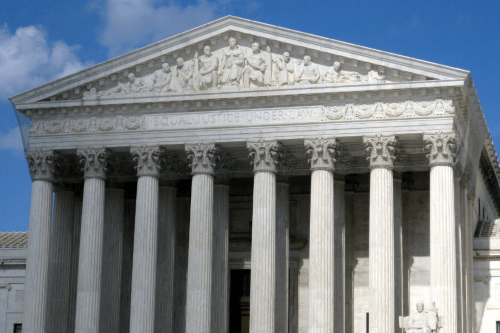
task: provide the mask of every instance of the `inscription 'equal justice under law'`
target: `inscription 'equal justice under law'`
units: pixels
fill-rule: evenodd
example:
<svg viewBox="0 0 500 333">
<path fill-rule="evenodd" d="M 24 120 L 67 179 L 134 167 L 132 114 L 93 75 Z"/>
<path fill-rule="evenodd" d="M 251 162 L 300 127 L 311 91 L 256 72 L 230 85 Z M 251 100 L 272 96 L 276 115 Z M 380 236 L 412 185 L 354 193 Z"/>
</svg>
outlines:
<svg viewBox="0 0 500 333">
<path fill-rule="evenodd" d="M 237 112 L 223 113 L 210 113 L 187 115 L 151 116 L 148 122 L 148 124 L 154 128 L 174 126 L 182 126 L 206 124 L 220 124 L 220 125 L 236 123 L 255 123 L 277 121 L 277 122 L 284 121 L 284 122 L 298 120 L 302 121 L 307 120 L 318 120 L 320 115 L 320 110 L 316 108 L 312 109 L 282 110 L 258 111 Z"/>
</svg>

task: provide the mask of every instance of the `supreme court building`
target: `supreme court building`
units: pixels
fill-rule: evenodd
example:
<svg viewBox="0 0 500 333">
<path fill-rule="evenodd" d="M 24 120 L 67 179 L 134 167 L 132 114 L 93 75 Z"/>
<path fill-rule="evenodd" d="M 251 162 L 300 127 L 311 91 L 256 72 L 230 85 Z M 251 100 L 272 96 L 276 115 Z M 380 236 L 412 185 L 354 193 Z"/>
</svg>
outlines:
<svg viewBox="0 0 500 333">
<path fill-rule="evenodd" d="M 235 17 L 226 17 L 11 97 L 22 131 L 33 184 L 23 288 L 0 283 L 0 293 L 24 290 L 18 319 L 24 333 L 145 333 L 162 332 L 185 333 L 365 333 L 430 333 L 493 332 L 500 317 L 500 296 L 478 308 L 477 294 L 500 293 L 500 287 L 479 289 L 478 282 L 490 287 L 498 257 L 488 241 L 475 244 L 475 237 L 493 239 L 499 230 L 500 194 L 498 160 L 470 72 Z M 483 276 L 475 277 L 474 266 L 481 253 Z"/>
</svg>

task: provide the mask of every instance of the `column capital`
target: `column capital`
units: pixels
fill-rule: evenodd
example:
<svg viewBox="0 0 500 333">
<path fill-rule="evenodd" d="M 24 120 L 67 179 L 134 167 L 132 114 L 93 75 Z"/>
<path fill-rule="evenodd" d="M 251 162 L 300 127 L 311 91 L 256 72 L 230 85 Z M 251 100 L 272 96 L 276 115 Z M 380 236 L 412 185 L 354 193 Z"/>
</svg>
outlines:
<svg viewBox="0 0 500 333">
<path fill-rule="evenodd" d="M 108 163 L 109 151 L 108 149 L 104 147 L 97 148 L 90 147 L 83 149 L 77 149 L 77 155 L 80 159 L 80 163 L 83 167 L 82 170 L 84 173 L 84 178 L 96 178 L 105 180 L 106 178 L 107 167 Z"/>
<path fill-rule="evenodd" d="M 382 134 L 378 134 L 374 136 L 367 136 L 363 137 L 363 142 L 367 148 L 366 147 L 366 151 L 368 155 L 367 160 L 370 161 L 370 168 L 382 168 L 393 169 L 395 157 L 394 154 L 396 150 L 393 146 L 396 144 L 397 140 L 395 136 L 383 136 Z"/>
<path fill-rule="evenodd" d="M 26 151 L 25 156 L 27 160 L 30 173 L 33 181 L 38 180 L 43 180 L 53 182 L 55 181 L 55 160 L 57 157 L 57 153 L 52 150 L 29 150 L 31 151 Z"/>
<path fill-rule="evenodd" d="M 439 131 L 434 134 L 423 135 L 423 139 L 427 144 L 425 148 L 429 153 L 427 157 L 429 160 L 429 164 L 431 167 L 440 165 L 443 166 L 451 166 L 455 163 L 457 146 L 456 141 L 456 133 L 453 132 L 449 133 L 444 133 Z"/>
<path fill-rule="evenodd" d="M 304 145 L 307 150 L 305 154 L 310 156 L 309 163 L 311 163 L 311 170 L 323 170 L 334 171 L 336 161 L 335 157 L 337 142 L 335 138 L 319 138 L 315 139 L 309 140 L 304 140 Z"/>
<path fill-rule="evenodd" d="M 161 167 L 160 166 L 160 146 L 149 146 L 143 145 L 141 146 L 132 146 L 130 149 L 130 153 L 132 154 L 134 162 L 137 164 L 134 168 L 137 172 L 138 177 L 144 176 L 159 177 Z"/>
<path fill-rule="evenodd" d="M 250 163 L 254 165 L 254 172 L 264 171 L 276 173 L 276 165 L 278 162 L 279 151 L 280 145 L 278 141 L 273 141 L 257 140 L 255 141 L 247 141 L 247 148 L 250 152 L 249 157 L 254 160 Z"/>
<path fill-rule="evenodd" d="M 199 174 L 207 174 L 214 175 L 215 159 L 215 151 L 216 149 L 215 144 L 206 144 L 198 143 L 196 144 L 185 144 L 185 151 L 190 162 L 190 166 L 192 170 L 192 175 Z"/>
</svg>

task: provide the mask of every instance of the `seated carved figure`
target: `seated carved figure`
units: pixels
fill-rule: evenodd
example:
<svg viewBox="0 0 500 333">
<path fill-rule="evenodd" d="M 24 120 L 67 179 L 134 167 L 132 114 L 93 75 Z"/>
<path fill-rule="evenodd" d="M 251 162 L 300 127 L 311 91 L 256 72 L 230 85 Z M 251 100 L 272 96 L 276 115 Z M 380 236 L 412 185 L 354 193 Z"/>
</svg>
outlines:
<svg viewBox="0 0 500 333">
<path fill-rule="evenodd" d="M 417 311 L 407 317 L 400 317 L 400 328 L 404 328 L 406 331 L 406 333 L 438 333 L 438 323 L 439 319 L 436 312 L 432 310 L 424 310 L 424 303 L 419 301 L 416 305 Z"/>
<path fill-rule="evenodd" d="M 260 51 L 259 43 L 252 43 L 252 54 L 246 57 L 247 64 L 244 70 L 244 85 L 246 88 L 250 88 L 250 83 L 254 83 L 255 85 L 259 86 L 263 85 L 264 79 L 264 72 L 267 67 L 265 63 L 265 59 Z"/>
<path fill-rule="evenodd" d="M 313 84 L 317 83 L 320 77 L 320 72 L 318 66 L 311 61 L 311 57 L 306 55 L 301 65 L 299 65 L 294 73 L 295 81 L 301 84 Z"/>
<path fill-rule="evenodd" d="M 194 70 L 191 62 L 184 62 L 183 58 L 178 58 L 176 62 L 177 64 L 177 69 L 175 74 L 172 78 L 170 86 L 172 91 L 179 92 L 192 91 L 192 79 Z"/>
</svg>

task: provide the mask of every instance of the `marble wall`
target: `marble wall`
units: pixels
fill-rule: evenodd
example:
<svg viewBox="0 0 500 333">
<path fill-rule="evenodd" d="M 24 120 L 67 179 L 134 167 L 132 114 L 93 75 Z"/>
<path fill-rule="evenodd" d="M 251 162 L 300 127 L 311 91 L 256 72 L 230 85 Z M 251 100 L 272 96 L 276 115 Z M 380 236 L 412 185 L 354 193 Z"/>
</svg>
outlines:
<svg viewBox="0 0 500 333">
<path fill-rule="evenodd" d="M 27 255 L 27 249 L 0 249 L 0 333 L 10 333 L 14 331 L 14 325 L 22 323 L 24 302 L 25 265 L 25 259 Z"/>
</svg>

